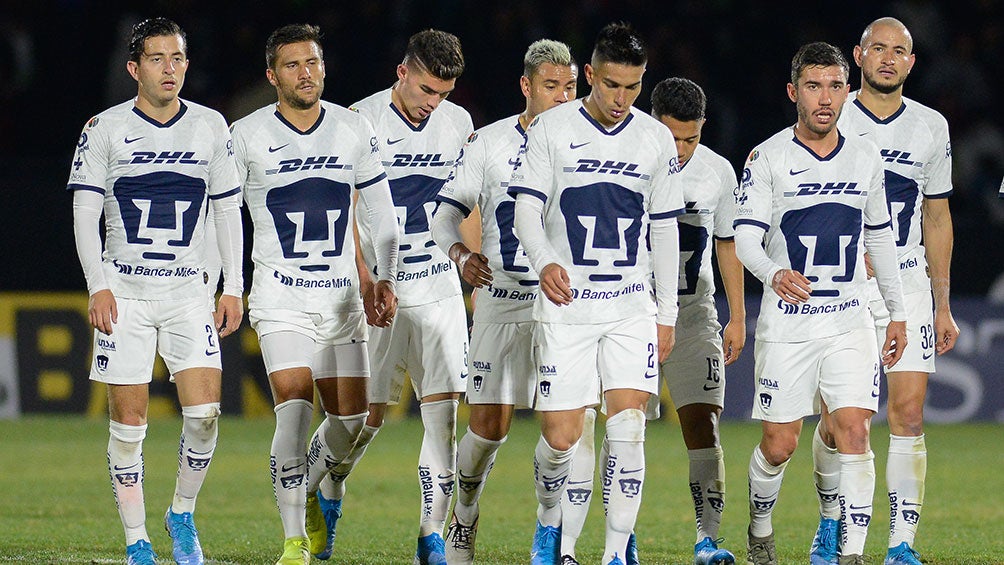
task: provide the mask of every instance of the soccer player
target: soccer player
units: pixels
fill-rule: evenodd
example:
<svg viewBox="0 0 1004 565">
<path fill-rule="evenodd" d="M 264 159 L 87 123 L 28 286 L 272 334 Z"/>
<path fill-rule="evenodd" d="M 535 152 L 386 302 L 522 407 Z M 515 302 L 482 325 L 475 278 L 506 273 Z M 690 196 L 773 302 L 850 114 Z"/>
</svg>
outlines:
<svg viewBox="0 0 1004 565">
<path fill-rule="evenodd" d="M 175 383 L 183 417 L 176 488 L 164 523 L 173 541 L 173 560 L 186 564 L 203 564 L 203 554 L 193 519 L 196 500 L 216 448 L 221 382 L 219 338 L 235 332 L 242 318 L 242 236 L 239 187 L 235 171 L 232 143 L 224 118 L 215 111 L 179 98 L 188 67 L 186 34 L 177 24 L 162 17 L 142 21 L 132 28 L 127 69 L 138 84 L 138 97 L 103 111 L 87 123 L 79 139 L 67 188 L 73 192 L 74 235 L 89 294 L 89 321 L 96 331 L 90 379 L 107 384 L 110 420 L 107 459 L 114 494 L 125 533 L 129 565 L 152 565 L 156 558 L 145 526 L 143 441 L 146 434 L 149 391 L 155 351 L 161 354 Z M 208 276 L 204 268 L 204 234 L 207 199 L 213 211 L 225 285 L 214 314 L 206 301 Z M 100 224 L 102 212 L 106 223 L 103 254 Z"/>
<path fill-rule="evenodd" d="M 473 127 L 469 113 L 446 99 L 465 68 L 459 38 L 446 32 L 429 29 L 411 36 L 402 62 L 397 67 L 397 81 L 392 87 L 363 99 L 352 107 L 371 123 L 384 150 L 382 154 L 401 231 L 396 278 L 396 294 L 400 301 L 395 322 L 387 328 L 373 328 L 370 354 L 369 415 L 351 453 L 321 481 L 320 473 L 314 473 L 307 490 L 310 496 L 321 482 L 317 499 L 327 521 L 318 528 L 307 526 L 311 539 L 335 536 L 335 518 L 341 515 L 344 481 L 382 425 L 387 404 L 399 402 L 406 372 L 421 406 L 421 416 L 425 430 L 418 462 L 418 473 L 422 505 L 416 563 L 445 564 L 444 530 L 455 478 L 456 454 L 455 427 L 459 393 L 465 389 L 467 342 L 466 312 L 456 268 L 431 238 L 429 221 L 437 196 Z M 372 288 L 370 273 L 376 268 L 376 278 L 385 278 L 374 254 L 375 226 L 366 215 L 356 217 L 365 269 L 359 269 L 365 302 Z M 317 433 L 313 438 L 322 454 L 328 451 Z"/>
<path fill-rule="evenodd" d="M 683 196 L 674 177 L 679 168 L 671 132 L 657 120 L 631 108 L 640 91 L 647 58 L 642 40 L 625 24 L 609 24 L 601 30 L 584 76 L 593 89 L 586 98 L 557 107 L 537 117 L 529 128 L 526 149 L 515 168 L 508 191 L 516 195 L 515 230 L 538 277 L 541 293 L 534 306 L 537 375 L 535 409 L 541 413 L 541 434 L 534 456 L 534 477 L 539 505 L 531 559 L 532 564 L 558 564 L 561 517 L 560 503 L 572 458 L 582 432 L 585 407 L 599 404 L 602 392 L 608 416 L 606 431 L 609 453 L 603 462 L 603 497 L 608 506 L 603 564 L 622 564 L 640 504 L 645 471 L 644 452 L 645 408 L 650 395 L 657 392 L 658 365 L 671 350 L 674 338 L 679 249 L 676 217 L 683 213 Z M 644 242 L 649 227 L 653 261 Z M 657 302 L 651 299 L 653 268 Z"/>
<path fill-rule="evenodd" d="M 236 122 L 232 129 L 239 175 L 254 226 L 254 275 L 249 301 L 249 318 L 258 335 L 275 403 L 276 427 L 270 454 L 270 472 L 285 536 L 284 551 L 277 565 L 309 564 L 310 558 L 305 520 L 306 478 L 316 461 L 307 460 L 315 381 L 326 416 L 321 433 L 334 462 L 345 458 L 361 431 L 367 416 L 366 380 L 369 375 L 366 322 L 359 287 L 352 227 L 354 187 L 363 215 L 370 218 L 380 279 L 374 287 L 380 326 L 386 326 L 393 317 L 396 305 L 393 291 L 398 249 L 397 223 L 375 133 L 366 119 L 347 109 L 321 100 L 325 75 L 320 29 L 314 25 L 286 25 L 273 32 L 265 45 L 266 77 L 276 89 L 279 103 L 269 105 Z M 322 546 L 314 551 L 330 556 L 331 548 Z M 326 471 L 323 458 L 318 472 Z"/>
<path fill-rule="evenodd" d="M 874 144 L 858 135 L 845 136 L 836 125 L 848 92 L 848 63 L 838 48 L 820 41 L 802 46 L 792 59 L 788 96 L 796 105 L 798 119 L 794 127 L 785 128 L 752 150 L 743 172 L 735 221 L 737 254 L 745 266 L 765 284 L 756 333 L 754 418 L 762 420 L 762 439 L 753 451 L 749 468 L 750 508 L 748 563 L 761 565 L 777 563 L 771 519 L 785 467 L 796 447 L 804 417 L 820 411 L 819 399 L 830 412 L 831 429 L 839 456 L 838 495 L 842 542 L 839 563 L 864 563 L 862 555 L 871 515 L 874 484 L 874 457 L 869 445 L 869 424 L 877 407 L 880 361 L 868 300 L 864 255 L 867 246 L 884 303 L 892 315 L 882 348 L 881 362 L 888 367 L 900 360 L 906 341 L 905 314 L 888 209 L 886 205 L 881 160 Z"/>
<path fill-rule="evenodd" d="M 852 54 L 861 71 L 861 88 L 849 96 L 838 126 L 849 136 L 861 136 L 875 143 L 880 149 L 906 307 L 908 344 L 900 361 L 886 370 L 889 395 L 888 410 L 890 437 L 886 477 L 890 507 L 890 536 L 886 564 L 920 565 L 919 556 L 913 548 L 924 496 L 927 454 L 923 430 L 923 411 L 929 374 L 935 371 L 935 355 L 951 351 L 960 332 L 949 307 L 950 266 L 953 243 L 952 221 L 947 198 L 952 194 L 951 147 L 946 119 L 936 111 L 903 96 L 903 85 L 915 62 L 912 35 L 900 21 L 886 17 L 868 24 Z M 837 502 L 833 496 L 839 466 L 828 419 L 823 419 L 813 439 L 815 473 L 822 521 L 812 551 L 813 564 L 835 563 Z M 870 303 L 880 338 L 890 316 L 879 298 L 877 287 L 872 283 Z"/>
<path fill-rule="evenodd" d="M 519 84 L 527 103 L 524 111 L 478 130 L 469 138 L 451 176 L 436 198 L 440 204 L 431 224 L 436 243 L 455 262 L 463 278 L 476 289 L 466 399 L 471 406 L 469 427 L 458 448 L 459 491 L 446 539 L 446 557 L 451 565 L 472 564 L 474 558 L 479 512 L 478 501 L 498 449 L 506 439 L 515 406 L 531 407 L 537 380 L 532 358 L 532 306 L 537 294 L 537 276 L 528 263 L 513 230 L 514 198 L 506 193 L 529 124 L 539 113 L 576 98 L 577 67 L 566 44 L 551 40 L 540 40 L 530 45 L 524 57 L 524 71 Z M 482 252 L 472 252 L 464 242 L 458 226 L 475 208 L 480 210 Z"/>
<path fill-rule="evenodd" d="M 690 461 L 690 487 L 697 519 L 697 540 L 694 559 L 697 564 L 722 564 L 735 562 L 732 553 L 716 545 L 724 504 L 724 457 L 719 441 L 718 422 L 724 402 L 724 381 L 723 368 L 737 359 L 745 344 L 745 312 L 742 265 L 735 254 L 734 230 L 736 178 L 729 162 L 700 143 L 702 129 L 705 121 L 706 97 L 699 85 L 685 78 L 668 78 L 657 84 L 652 93 L 652 115 L 668 127 L 674 136 L 681 169 L 679 176 L 687 211 L 678 220 L 680 236 L 680 286 L 678 291 L 679 311 L 676 346 L 661 366 L 661 378 L 667 382 L 677 410 Z M 589 451 L 588 446 L 580 443 L 562 502 L 562 565 L 576 564 L 574 547 L 587 511 L 592 482 L 592 454 L 585 460 L 580 453 Z M 724 331 L 724 346 L 714 302 L 714 282 L 709 241 L 712 237 L 730 308 L 730 320 Z M 652 395 L 647 414 L 654 419 L 659 417 L 659 396 Z M 626 563 L 638 562 L 630 540 Z M 587 411 L 586 427 L 592 425 Z"/>
</svg>

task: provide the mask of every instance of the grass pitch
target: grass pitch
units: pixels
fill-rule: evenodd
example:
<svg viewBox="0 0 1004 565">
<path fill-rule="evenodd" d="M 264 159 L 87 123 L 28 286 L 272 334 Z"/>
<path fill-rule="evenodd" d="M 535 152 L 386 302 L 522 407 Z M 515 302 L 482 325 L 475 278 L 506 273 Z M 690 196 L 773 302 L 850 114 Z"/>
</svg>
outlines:
<svg viewBox="0 0 1004 565">
<path fill-rule="evenodd" d="M 110 488 L 105 459 L 108 426 L 105 420 L 74 417 L 29 417 L 0 424 L 0 562 L 39 563 L 124 563 L 124 540 Z M 994 423 L 927 427 L 929 465 L 926 502 L 917 543 L 926 564 L 1004 564 L 1004 458 L 1002 426 Z M 224 418 L 221 423 L 220 443 L 196 512 L 202 544 L 211 563 L 272 564 L 281 553 L 282 533 L 267 470 L 273 420 Z M 419 515 L 419 493 L 415 468 L 422 427 L 415 418 L 388 422 L 349 481 L 332 564 L 411 564 Z M 687 485 L 687 460 L 679 429 L 669 421 L 651 423 L 647 437 L 647 469 L 643 504 L 636 529 L 642 561 L 647 564 L 690 564 L 694 540 L 693 511 Z M 520 418 L 499 454 L 482 500 L 477 563 L 488 564 L 527 564 L 535 517 L 531 459 L 539 428 L 534 418 Z M 807 424 L 799 450 L 788 467 L 774 519 L 780 563 L 804 563 L 818 519 L 811 475 L 810 428 Z M 169 563 L 170 543 L 161 520 L 173 492 L 180 418 L 152 420 L 145 445 L 147 525 L 162 563 Z M 727 504 L 721 535 L 740 563 L 744 562 L 747 519 L 746 469 L 752 448 L 759 438 L 759 425 L 749 423 L 725 423 L 722 430 L 728 486 Z M 878 478 L 874 513 L 866 552 L 872 563 L 881 563 L 886 548 L 888 513 L 884 474 L 888 433 L 878 425 L 872 434 Z M 578 549 L 580 562 L 597 564 L 602 553 L 603 519 L 598 487 Z"/>
</svg>

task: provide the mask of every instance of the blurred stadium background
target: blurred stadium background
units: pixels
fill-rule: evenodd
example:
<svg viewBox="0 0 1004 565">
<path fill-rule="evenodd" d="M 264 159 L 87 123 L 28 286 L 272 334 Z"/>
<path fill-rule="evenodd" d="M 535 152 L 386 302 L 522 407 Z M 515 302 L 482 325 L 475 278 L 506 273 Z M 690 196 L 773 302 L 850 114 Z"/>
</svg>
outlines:
<svg viewBox="0 0 1004 565">
<path fill-rule="evenodd" d="M 74 252 L 70 199 L 64 188 L 79 128 L 95 113 L 135 95 L 136 85 L 125 72 L 125 38 L 132 23 L 159 14 L 176 20 L 188 31 L 191 63 L 182 97 L 214 107 L 231 122 L 274 100 L 274 89 L 264 81 L 263 45 L 268 34 L 281 24 L 305 21 L 322 25 L 327 68 L 325 99 L 345 105 L 390 85 L 409 34 L 431 26 L 459 35 L 468 65 L 451 99 L 470 110 L 477 128 L 523 108 L 518 86 L 522 55 L 530 42 L 545 36 L 566 41 L 581 64 L 587 61 L 597 29 L 611 20 L 631 21 L 648 41 L 650 61 L 638 107 L 647 112 L 652 84 L 677 74 L 698 81 L 709 95 L 709 118 L 702 141 L 740 168 L 750 148 L 795 119 L 784 89 L 793 52 L 803 43 L 820 39 L 839 45 L 848 57 L 866 23 L 887 14 L 901 18 L 913 31 L 917 61 L 905 94 L 944 113 L 949 121 L 954 149 L 954 195 L 951 200 L 956 236 L 953 270 L 953 305 L 962 333 L 957 349 L 939 362 L 927 412 L 931 421 L 1004 420 L 1004 376 L 995 347 L 1004 341 L 1004 201 L 997 198 L 1004 174 L 1004 122 L 996 96 L 1001 90 L 1000 56 L 1004 51 L 1004 2 L 995 0 L 866 2 L 770 3 L 729 0 L 659 3 L 640 0 L 559 2 L 426 0 L 368 1 L 355 3 L 290 0 L 251 4 L 184 0 L 132 3 L 79 0 L 43 0 L 29 6 L 5 1 L 0 16 L 0 98 L 0 191 L 6 199 L 0 214 L 2 276 L 0 280 L 0 419 L 32 413 L 105 414 L 104 393 L 87 381 L 90 343 L 83 278 Z M 245 325 L 241 334 L 225 341 L 225 413 L 271 417 L 271 403 L 254 332 Z M 727 418 L 747 419 L 752 391 L 752 338 L 760 284 L 748 280 L 750 347 L 730 373 Z M 175 414 L 174 392 L 161 365 L 152 388 L 154 414 Z M 852 68 L 852 87 L 858 86 L 858 71 Z M 580 96 L 589 91 L 582 78 Z M 249 284 L 250 259 L 244 262 Z"/>
</svg>

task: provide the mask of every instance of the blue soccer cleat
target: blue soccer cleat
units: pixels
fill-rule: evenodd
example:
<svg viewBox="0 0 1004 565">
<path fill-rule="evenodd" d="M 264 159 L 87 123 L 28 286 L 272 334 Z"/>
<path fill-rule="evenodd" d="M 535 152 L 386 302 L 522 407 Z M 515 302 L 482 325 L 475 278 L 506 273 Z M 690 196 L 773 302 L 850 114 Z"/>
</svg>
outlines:
<svg viewBox="0 0 1004 565">
<path fill-rule="evenodd" d="M 839 532 L 839 521 L 834 519 L 822 518 L 821 519 L 810 549 L 810 565 L 834 565 L 838 564 L 839 556 L 838 536 Z"/>
<path fill-rule="evenodd" d="M 627 565 L 615 554 L 614 557 L 605 565 Z"/>
<path fill-rule="evenodd" d="M 906 541 L 893 548 L 889 548 L 887 555 L 883 565 L 921 565 L 920 556 L 918 552 L 911 548 Z"/>
<path fill-rule="evenodd" d="M 717 544 L 719 540 L 713 540 L 709 537 L 705 537 L 702 541 L 698 542 L 695 546 L 694 553 L 694 565 L 733 565 L 735 562 L 735 557 L 730 551 L 719 548 Z"/>
<path fill-rule="evenodd" d="M 426 536 L 418 538 L 418 542 L 416 554 L 413 563 L 416 565 L 447 565 L 447 561 L 445 555 L 445 542 L 441 535 L 437 533 L 433 533 Z"/>
<path fill-rule="evenodd" d="M 186 512 L 175 514 L 170 507 L 165 514 L 165 527 L 173 542 L 172 554 L 175 561 L 178 565 L 203 565 L 204 559 L 202 550 L 191 512 Z"/>
<path fill-rule="evenodd" d="M 336 528 L 337 522 L 342 516 L 342 500 L 333 500 L 326 499 L 318 490 L 317 497 L 326 530 L 326 542 L 323 550 L 313 555 L 320 560 L 326 560 L 331 557 L 336 536 Z"/>
<path fill-rule="evenodd" d="M 157 556 L 155 554 L 149 541 L 145 540 L 139 540 L 126 547 L 127 555 L 127 565 L 155 565 Z"/>
<path fill-rule="evenodd" d="M 632 532 L 629 537 L 626 548 L 625 555 L 625 565 L 640 565 L 637 546 L 636 536 L 634 532 Z"/>
<path fill-rule="evenodd" d="M 560 544 L 561 532 L 560 527 L 546 526 L 541 525 L 538 520 L 536 526 L 531 553 L 531 565 L 559 565 L 560 561 Z"/>
</svg>

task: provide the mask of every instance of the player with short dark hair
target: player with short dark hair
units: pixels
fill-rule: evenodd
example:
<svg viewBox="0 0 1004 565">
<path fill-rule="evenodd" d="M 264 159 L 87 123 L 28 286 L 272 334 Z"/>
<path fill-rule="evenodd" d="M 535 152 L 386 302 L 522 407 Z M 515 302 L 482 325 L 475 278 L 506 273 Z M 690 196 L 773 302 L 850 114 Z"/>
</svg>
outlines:
<svg viewBox="0 0 1004 565">
<path fill-rule="evenodd" d="M 390 323 L 397 305 L 394 290 L 398 240 L 397 224 L 375 133 L 369 123 L 355 112 L 321 100 L 326 76 L 319 27 L 300 24 L 283 26 L 271 34 L 266 45 L 266 78 L 276 89 L 278 100 L 238 121 L 232 127 L 239 175 L 254 227 L 254 275 L 249 300 L 249 318 L 258 335 L 275 405 L 276 425 L 270 452 L 270 474 L 284 532 L 284 550 L 276 565 L 309 564 L 311 551 L 323 560 L 332 556 L 330 540 L 320 536 L 317 546 L 309 547 L 304 506 L 315 513 L 311 518 L 324 529 L 325 519 L 315 499 L 307 504 L 307 481 L 314 474 L 318 482 L 328 468 L 348 456 L 367 418 L 367 381 L 369 374 L 366 322 L 360 292 L 353 234 L 354 194 L 363 213 L 374 226 L 374 251 L 381 277 L 375 286 L 374 307 L 381 327 Z M 324 409 L 324 421 L 308 452 L 315 383 Z M 328 449 L 324 457 L 316 447 L 321 441 Z"/>
<path fill-rule="evenodd" d="M 371 330 L 369 397 L 369 414 L 351 453 L 321 478 L 316 498 L 325 516 L 340 516 L 344 482 L 382 425 L 387 404 L 400 401 L 405 375 L 409 375 L 421 412 L 425 431 L 417 467 L 423 502 L 415 563 L 445 564 L 444 530 L 455 479 L 456 455 L 456 410 L 467 373 L 467 335 L 466 310 L 455 266 L 433 241 L 429 225 L 437 194 L 446 180 L 465 141 L 474 129 L 468 111 L 446 100 L 464 66 L 459 40 L 453 34 L 431 29 L 412 35 L 402 62 L 396 67 L 398 81 L 391 87 L 371 95 L 350 107 L 369 121 L 376 133 L 400 225 L 398 262 L 395 281 L 399 307 L 393 324 Z M 371 303 L 372 274 L 381 279 L 386 277 L 373 252 L 375 228 L 370 218 L 357 214 L 361 258 L 360 281 L 366 307 Z M 334 538 L 335 524 L 332 520 L 315 530 L 308 519 L 308 536 Z M 310 497 L 318 484 L 312 476 L 307 490 Z M 318 453 L 324 458 L 327 450 L 322 441 Z M 373 323 L 376 314 L 368 309 L 367 318 Z"/>
<path fill-rule="evenodd" d="M 657 384 L 658 364 L 672 349 L 677 310 L 678 246 L 676 217 L 683 213 L 682 195 L 675 176 L 679 168 L 670 130 L 648 115 L 634 111 L 632 104 L 640 93 L 647 55 L 640 37 L 626 24 L 610 24 L 602 29 L 584 75 L 593 89 L 586 98 L 560 106 L 538 116 L 528 130 L 526 146 L 513 173 L 508 192 L 516 195 L 515 230 L 535 271 L 539 274 L 540 293 L 534 305 L 537 381 L 535 408 L 540 414 L 542 434 L 535 451 L 534 468 L 538 509 L 531 564 L 560 563 L 561 504 L 571 462 L 582 433 L 585 408 L 606 402 L 608 456 L 603 460 L 604 498 L 608 500 L 604 564 L 622 564 L 641 500 L 645 472 L 644 453 L 645 407 Z M 651 256 L 645 244 L 645 226 L 650 227 Z M 657 302 L 651 299 L 653 269 Z"/>
<path fill-rule="evenodd" d="M 525 138 L 525 130 L 537 115 L 576 97 L 577 66 L 566 44 L 551 40 L 539 40 L 530 45 L 524 57 L 524 72 L 519 84 L 527 103 L 524 111 L 478 130 L 468 139 L 449 179 L 437 197 L 438 206 L 431 227 L 437 244 L 456 264 L 463 278 L 474 287 L 474 314 L 466 396 L 470 409 L 469 428 L 459 444 L 457 500 L 446 538 L 446 557 L 451 565 L 473 564 L 480 511 L 478 501 L 498 450 L 507 437 L 515 407 L 531 407 L 536 383 L 532 356 L 532 309 L 538 282 L 513 231 L 514 198 L 507 193 L 511 173 Z M 480 215 L 481 252 L 473 252 L 463 241 L 459 225 L 476 209 Z"/>
<path fill-rule="evenodd" d="M 173 542 L 173 557 L 177 563 L 202 564 L 203 554 L 193 519 L 195 504 L 216 447 L 221 381 L 219 338 L 235 332 L 242 318 L 242 236 L 239 186 L 235 173 L 232 140 L 220 113 L 179 98 L 189 64 L 185 34 L 176 23 L 161 17 L 136 23 L 129 41 L 127 69 L 138 85 L 138 97 L 103 111 L 88 122 L 79 138 L 68 185 L 73 194 L 75 241 L 89 291 L 89 320 L 96 331 L 90 379 L 108 384 L 110 434 L 107 455 L 114 493 L 125 532 L 129 565 L 152 565 L 156 559 L 145 524 L 143 442 L 146 435 L 149 391 L 155 353 L 159 351 L 176 385 L 183 418 L 175 493 L 164 520 Z M 225 284 L 215 312 L 206 300 L 210 277 L 205 268 L 204 242 L 207 201 L 213 213 Z M 100 218 L 105 218 L 104 253 L 102 249 Z"/>
<path fill-rule="evenodd" d="M 889 395 L 887 414 L 890 432 L 886 476 L 891 513 L 890 536 L 886 564 L 920 565 L 919 555 L 913 548 L 924 497 L 927 455 L 923 426 L 923 410 L 929 376 L 935 369 L 935 356 L 952 350 L 960 331 L 950 311 L 950 269 L 953 235 L 948 199 L 952 193 L 951 152 L 947 121 L 939 112 L 903 96 L 903 86 L 915 62 L 912 37 L 901 21 L 887 17 L 875 20 L 866 27 L 852 54 L 861 71 L 861 89 L 849 95 L 839 125 L 848 136 L 863 136 L 877 145 L 883 158 L 886 194 L 890 207 L 907 312 L 907 346 L 900 361 L 886 370 Z M 812 550 L 813 564 L 834 563 L 838 547 L 835 531 L 839 508 L 834 496 L 839 466 L 828 419 L 825 415 L 812 439 L 816 481 L 820 502 L 821 523 Z M 879 340 L 889 322 L 889 313 L 880 300 L 877 285 L 871 284 L 870 302 Z"/>
<path fill-rule="evenodd" d="M 871 515 L 874 486 L 874 457 L 869 444 L 869 423 L 877 408 L 879 361 L 889 367 L 899 361 L 906 343 L 905 313 L 879 153 L 873 143 L 858 136 L 844 136 L 836 124 L 848 92 L 848 64 L 838 48 L 820 41 L 802 46 L 793 58 L 788 98 L 796 104 L 798 119 L 794 127 L 786 128 L 754 148 L 747 160 L 738 197 L 735 225 L 737 253 L 742 263 L 765 284 L 756 333 L 755 369 L 756 385 L 753 417 L 762 421 L 762 439 L 754 449 L 749 468 L 750 522 L 748 534 L 748 564 L 769 565 L 777 563 L 771 519 L 786 465 L 797 445 L 804 417 L 829 410 L 840 465 L 838 488 L 842 540 L 839 563 L 864 563 L 862 555 Z M 868 308 L 864 248 L 870 252 L 881 294 L 892 316 L 879 358 L 874 327 Z"/>
</svg>

